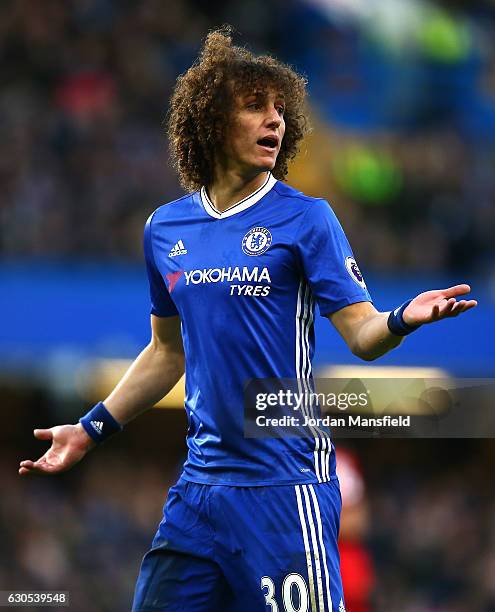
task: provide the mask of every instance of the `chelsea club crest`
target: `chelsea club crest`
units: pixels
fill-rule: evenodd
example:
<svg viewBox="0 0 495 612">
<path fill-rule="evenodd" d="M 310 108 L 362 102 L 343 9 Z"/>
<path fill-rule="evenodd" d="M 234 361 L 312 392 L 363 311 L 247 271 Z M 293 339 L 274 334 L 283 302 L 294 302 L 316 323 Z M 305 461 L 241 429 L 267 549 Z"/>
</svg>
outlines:
<svg viewBox="0 0 495 612">
<path fill-rule="evenodd" d="M 271 245 L 272 241 L 272 236 L 269 230 L 263 227 L 254 227 L 243 237 L 242 244 L 242 251 L 249 256 L 256 256 L 265 253 Z"/>
</svg>

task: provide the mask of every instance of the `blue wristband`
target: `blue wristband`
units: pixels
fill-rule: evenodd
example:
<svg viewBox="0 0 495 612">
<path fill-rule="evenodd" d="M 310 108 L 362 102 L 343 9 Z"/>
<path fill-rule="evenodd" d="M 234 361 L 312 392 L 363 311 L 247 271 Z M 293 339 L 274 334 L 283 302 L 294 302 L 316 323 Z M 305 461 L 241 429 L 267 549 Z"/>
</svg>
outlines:
<svg viewBox="0 0 495 612">
<path fill-rule="evenodd" d="M 412 300 L 411 298 L 400 306 L 390 313 L 388 318 L 387 323 L 388 328 L 392 334 L 399 336 L 404 336 L 409 334 L 418 329 L 422 325 L 410 325 L 405 322 L 403 318 L 403 313 Z"/>
<path fill-rule="evenodd" d="M 95 442 L 100 443 L 102 442 L 112 435 L 123 430 L 123 426 L 117 422 L 104 405 L 103 402 L 99 402 L 85 415 L 79 419 L 79 421 L 87 433 Z"/>
</svg>

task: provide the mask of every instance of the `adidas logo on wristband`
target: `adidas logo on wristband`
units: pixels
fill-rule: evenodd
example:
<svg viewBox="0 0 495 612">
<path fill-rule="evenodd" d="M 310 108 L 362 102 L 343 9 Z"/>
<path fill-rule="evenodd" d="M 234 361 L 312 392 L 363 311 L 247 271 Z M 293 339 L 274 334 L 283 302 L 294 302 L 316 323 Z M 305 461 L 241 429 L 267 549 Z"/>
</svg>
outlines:
<svg viewBox="0 0 495 612">
<path fill-rule="evenodd" d="M 91 421 L 90 423 L 91 425 L 95 430 L 98 434 L 101 434 L 103 430 L 103 422 L 101 421 Z"/>
<path fill-rule="evenodd" d="M 79 419 L 79 421 L 89 436 L 97 443 L 104 442 L 107 438 L 116 433 L 122 431 L 123 427 L 111 414 L 106 408 L 103 402 L 98 402 L 88 413 Z"/>
</svg>

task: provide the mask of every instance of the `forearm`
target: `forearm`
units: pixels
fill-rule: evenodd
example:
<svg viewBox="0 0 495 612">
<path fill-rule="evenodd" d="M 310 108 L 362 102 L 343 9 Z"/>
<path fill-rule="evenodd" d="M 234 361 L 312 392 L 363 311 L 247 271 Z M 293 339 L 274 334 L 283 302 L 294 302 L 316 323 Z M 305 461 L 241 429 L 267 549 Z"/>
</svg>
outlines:
<svg viewBox="0 0 495 612">
<path fill-rule="evenodd" d="M 184 357 L 181 352 L 170 350 L 156 342 L 152 341 L 135 360 L 115 388 L 104 401 L 105 406 L 112 415 L 122 426 L 146 410 L 150 408 L 169 392 L 178 381 L 184 372 Z"/>
<path fill-rule="evenodd" d="M 351 349 L 354 354 L 367 361 L 371 361 L 380 357 L 400 345 L 405 337 L 395 335 L 390 332 L 387 325 L 388 312 L 377 312 L 362 319 L 356 327 Z"/>
</svg>

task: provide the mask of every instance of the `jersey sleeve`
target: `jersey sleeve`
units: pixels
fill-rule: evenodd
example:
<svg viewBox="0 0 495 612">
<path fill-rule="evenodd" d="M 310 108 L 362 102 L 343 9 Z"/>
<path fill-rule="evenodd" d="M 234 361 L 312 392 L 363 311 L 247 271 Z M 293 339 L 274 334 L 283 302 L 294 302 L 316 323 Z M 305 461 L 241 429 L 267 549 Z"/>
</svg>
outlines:
<svg viewBox="0 0 495 612">
<path fill-rule="evenodd" d="M 178 312 L 165 284 L 164 280 L 157 267 L 154 256 L 152 241 L 152 223 L 153 213 L 148 219 L 145 226 L 144 235 L 144 252 L 147 272 L 150 290 L 151 310 L 151 314 L 161 317 L 176 316 Z"/>
<path fill-rule="evenodd" d="M 358 302 L 372 301 L 363 278 L 354 258 L 351 248 L 342 228 L 335 214 L 328 203 L 324 200 L 317 200 L 309 206 L 303 217 L 297 238 L 296 247 L 305 277 L 309 284 L 322 316 L 328 315 L 348 305 Z"/>
</svg>

